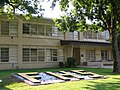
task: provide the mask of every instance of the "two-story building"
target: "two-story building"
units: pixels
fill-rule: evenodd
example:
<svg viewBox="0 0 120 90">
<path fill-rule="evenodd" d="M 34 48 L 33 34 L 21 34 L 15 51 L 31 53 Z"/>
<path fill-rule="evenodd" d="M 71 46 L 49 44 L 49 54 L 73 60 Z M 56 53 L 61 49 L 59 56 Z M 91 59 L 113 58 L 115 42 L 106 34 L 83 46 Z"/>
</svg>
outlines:
<svg viewBox="0 0 120 90">
<path fill-rule="evenodd" d="M 105 40 L 109 38 L 109 36 L 107 31 L 103 32 L 95 33 L 94 32 L 89 30 L 85 32 L 76 32 L 78 31 L 71 32 L 67 32 L 64 34 L 60 31 L 58 31 L 57 27 L 54 27 L 54 23 L 52 19 L 42 18 L 33 18 L 30 20 L 26 20 L 20 17 L 21 16 L 16 16 L 14 20 L 10 20 L 4 15 L 0 17 L 0 69 L 23 69 L 42 68 L 47 68 L 58 67 L 58 63 L 61 61 L 66 61 L 68 57 L 74 57 L 76 60 L 76 64 L 79 65 L 95 65 L 100 63 L 109 64 L 111 59 L 111 53 L 110 42 Z"/>
</svg>

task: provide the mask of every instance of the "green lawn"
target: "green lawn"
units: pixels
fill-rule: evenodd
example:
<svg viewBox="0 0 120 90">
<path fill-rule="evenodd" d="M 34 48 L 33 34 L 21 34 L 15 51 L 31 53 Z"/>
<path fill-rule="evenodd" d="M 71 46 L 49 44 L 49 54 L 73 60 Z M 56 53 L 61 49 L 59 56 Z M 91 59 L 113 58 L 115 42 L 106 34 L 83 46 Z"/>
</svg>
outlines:
<svg viewBox="0 0 120 90">
<path fill-rule="evenodd" d="M 93 68 L 67 68 L 65 69 L 42 69 L 26 70 L 1 70 L 0 73 L 0 79 L 4 80 L 2 81 L 4 82 L 0 83 L 0 90 L 120 90 L 120 74 L 116 74 L 112 73 L 112 70 L 111 69 L 107 69 Z M 80 69 L 89 71 L 100 74 L 108 76 L 110 78 L 105 79 L 89 80 L 85 80 L 75 81 L 62 83 L 58 83 L 46 85 L 32 86 L 30 86 L 22 82 L 15 82 L 15 80 L 14 79 L 10 77 L 11 73 L 26 72 L 39 71 L 37 72 L 48 71 L 65 70 L 71 70 L 74 69 Z"/>
</svg>

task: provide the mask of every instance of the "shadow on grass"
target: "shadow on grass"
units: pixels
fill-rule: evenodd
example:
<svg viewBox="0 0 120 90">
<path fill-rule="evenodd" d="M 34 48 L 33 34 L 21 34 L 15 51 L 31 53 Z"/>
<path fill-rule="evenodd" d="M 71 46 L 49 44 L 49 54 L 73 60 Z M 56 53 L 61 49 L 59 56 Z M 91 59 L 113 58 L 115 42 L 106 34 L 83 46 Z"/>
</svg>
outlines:
<svg viewBox="0 0 120 90">
<path fill-rule="evenodd" d="M 115 75 L 119 75 L 117 74 L 112 73 L 112 70 L 110 69 L 93 68 L 57 68 L 55 69 L 33 69 L 29 70 L 31 69 L 27 70 L 0 70 L 0 80 L 1 78 L 3 82 L 1 83 L 0 84 L 0 90 L 12 90 L 10 89 L 9 89 L 5 86 L 9 86 L 10 84 L 19 83 L 19 80 L 14 79 L 16 78 L 11 77 L 12 72 L 13 73 L 28 72 L 40 72 L 51 71 L 66 70 L 78 70 L 76 69 L 80 70 L 84 70 L 99 74 L 107 76 L 108 75 L 114 76 Z M 103 82 L 89 81 L 91 83 L 86 86 L 88 87 L 85 87 L 86 89 L 91 90 L 117 90 L 114 88 L 120 88 L 120 78 L 112 78 L 117 81 L 113 82 L 109 82 L 111 81 Z"/>
<path fill-rule="evenodd" d="M 54 68 L 50 69 L 30 69 L 26 70 L 28 69 L 24 70 L 0 70 L 0 78 L 2 81 L 0 84 L 0 90 L 12 90 L 6 87 L 15 83 L 19 83 L 22 82 L 18 79 L 11 76 L 13 75 L 10 74 L 15 73 L 19 73 L 32 72 L 39 72 L 52 71 L 61 70 L 61 68 L 55 68 L 57 69 Z M 62 70 L 68 70 L 75 69 L 77 68 L 62 68 Z"/>
<path fill-rule="evenodd" d="M 120 78 L 113 78 L 113 83 L 111 80 L 106 82 L 107 81 L 103 82 L 89 81 L 90 84 L 87 85 L 87 87 L 84 87 L 88 90 L 120 90 Z"/>
<path fill-rule="evenodd" d="M 15 78 L 10 75 L 5 74 L 7 75 L 4 74 L 2 75 L 0 75 L 0 79 L 2 79 L 2 82 L 0 84 L 0 90 L 13 90 L 8 88 L 7 89 L 7 85 L 13 84 L 17 82 L 17 83 L 21 82 L 21 81 Z"/>
</svg>

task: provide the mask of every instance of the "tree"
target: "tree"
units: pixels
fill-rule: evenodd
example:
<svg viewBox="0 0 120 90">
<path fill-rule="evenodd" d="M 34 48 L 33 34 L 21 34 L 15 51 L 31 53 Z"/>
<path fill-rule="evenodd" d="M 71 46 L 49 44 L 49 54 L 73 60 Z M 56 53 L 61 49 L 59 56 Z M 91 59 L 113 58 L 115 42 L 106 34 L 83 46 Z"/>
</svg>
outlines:
<svg viewBox="0 0 120 90">
<path fill-rule="evenodd" d="M 120 72 L 120 62 L 118 50 L 118 42 L 117 38 L 118 36 L 118 32 L 120 28 L 120 1 L 118 0 L 70 0 L 59 0 L 61 8 L 61 10 L 66 12 L 65 18 L 66 14 L 69 18 L 70 19 L 65 21 L 65 22 L 70 23 L 71 20 L 74 19 L 76 29 L 73 30 L 79 30 L 79 31 L 83 30 L 87 30 L 89 28 L 93 30 L 100 31 L 108 30 L 109 31 L 111 44 L 112 50 L 112 58 L 114 62 L 113 68 L 113 72 L 117 73 Z M 86 23 L 86 19 L 87 19 L 91 20 L 92 24 L 88 24 Z M 53 0 L 53 7 L 54 7 L 57 0 Z M 69 7 L 70 9 L 71 4 L 72 4 L 74 8 L 70 11 Z M 74 26 L 73 24 L 67 27 L 69 27 L 70 28 Z M 58 23 L 58 20 L 56 20 L 56 24 L 59 25 Z M 63 23 L 61 22 L 59 22 L 59 23 Z"/>
<path fill-rule="evenodd" d="M 118 38 L 117 36 L 118 42 L 118 49 L 120 53 L 120 32 L 118 32 Z"/>
<path fill-rule="evenodd" d="M 36 15 L 40 16 L 43 14 L 40 12 L 45 10 L 41 8 L 43 7 L 40 5 L 40 1 L 42 0 L 0 0 L 0 15 L 4 14 L 5 13 L 10 16 L 14 16 L 16 12 L 21 12 L 22 14 L 20 15 L 25 14 L 23 15 L 27 18 L 26 19 L 32 16 L 32 14 L 38 14 Z"/>
</svg>

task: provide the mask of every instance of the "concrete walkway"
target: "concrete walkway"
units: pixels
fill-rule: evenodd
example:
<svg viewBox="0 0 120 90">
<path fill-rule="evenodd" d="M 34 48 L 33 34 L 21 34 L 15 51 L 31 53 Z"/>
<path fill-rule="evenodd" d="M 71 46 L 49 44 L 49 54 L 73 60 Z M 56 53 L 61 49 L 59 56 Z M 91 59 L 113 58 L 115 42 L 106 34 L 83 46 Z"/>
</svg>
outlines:
<svg viewBox="0 0 120 90">
<path fill-rule="evenodd" d="M 78 66 L 76 67 L 79 67 L 83 68 L 81 67 L 86 68 L 108 68 L 112 69 L 114 67 L 112 66 Z"/>
</svg>

